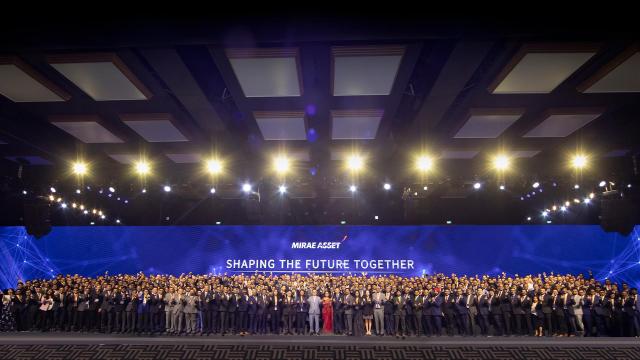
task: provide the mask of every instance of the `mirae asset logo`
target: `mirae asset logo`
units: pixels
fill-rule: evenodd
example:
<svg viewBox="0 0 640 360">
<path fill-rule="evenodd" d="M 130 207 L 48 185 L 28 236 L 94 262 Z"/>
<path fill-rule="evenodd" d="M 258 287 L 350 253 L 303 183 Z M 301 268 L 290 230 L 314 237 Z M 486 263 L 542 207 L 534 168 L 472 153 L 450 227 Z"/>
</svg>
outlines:
<svg viewBox="0 0 640 360">
<path fill-rule="evenodd" d="M 339 249 L 344 241 L 347 240 L 346 234 L 341 241 L 331 242 L 294 242 L 290 245 L 292 249 Z"/>
</svg>

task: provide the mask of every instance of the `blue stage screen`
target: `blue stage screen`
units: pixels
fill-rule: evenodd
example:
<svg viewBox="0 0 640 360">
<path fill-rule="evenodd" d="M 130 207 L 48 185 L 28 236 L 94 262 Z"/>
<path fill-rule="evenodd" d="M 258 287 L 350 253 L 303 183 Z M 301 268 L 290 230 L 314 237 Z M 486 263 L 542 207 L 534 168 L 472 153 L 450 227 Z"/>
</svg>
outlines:
<svg viewBox="0 0 640 360">
<path fill-rule="evenodd" d="M 22 227 L 0 227 L 2 265 L 0 276 L 0 287 L 15 286 L 16 278 L 50 277 L 58 272 L 94 276 L 106 273 L 167 273 L 177 275 L 190 272 L 196 273 L 271 272 L 321 272 L 369 274 L 394 273 L 406 275 L 431 274 L 437 272 L 463 274 L 515 274 L 551 272 L 562 273 L 586 273 L 590 268 L 599 280 L 608 277 L 637 285 L 640 280 L 640 252 L 639 227 L 629 236 L 606 233 L 598 226 L 371 226 L 192 226 L 140 227 L 112 226 L 54 227 L 50 234 L 40 239 L 30 238 Z"/>
</svg>

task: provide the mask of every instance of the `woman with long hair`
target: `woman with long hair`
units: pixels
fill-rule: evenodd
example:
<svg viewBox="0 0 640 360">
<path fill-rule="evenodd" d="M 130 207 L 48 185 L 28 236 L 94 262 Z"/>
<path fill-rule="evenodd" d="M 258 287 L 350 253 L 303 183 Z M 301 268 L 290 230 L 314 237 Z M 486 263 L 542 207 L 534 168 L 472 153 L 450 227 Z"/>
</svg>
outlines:
<svg viewBox="0 0 640 360">
<path fill-rule="evenodd" d="M 333 333 L 333 301 L 328 291 L 326 291 L 322 300 L 322 311 L 323 329 L 323 333 L 330 334 L 328 333 Z"/>
<path fill-rule="evenodd" d="M 365 329 L 365 335 L 369 336 L 373 335 L 371 333 L 373 314 L 373 302 L 370 290 L 366 290 L 363 300 L 363 317 Z"/>
</svg>

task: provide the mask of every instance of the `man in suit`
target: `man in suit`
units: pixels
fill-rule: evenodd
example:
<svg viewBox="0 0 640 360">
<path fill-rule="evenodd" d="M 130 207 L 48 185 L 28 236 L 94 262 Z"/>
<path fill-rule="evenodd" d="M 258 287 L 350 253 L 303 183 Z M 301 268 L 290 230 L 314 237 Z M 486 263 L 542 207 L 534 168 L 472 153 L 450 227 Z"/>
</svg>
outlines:
<svg viewBox="0 0 640 360">
<path fill-rule="evenodd" d="M 489 292 L 488 305 L 488 309 L 492 320 L 494 325 L 494 334 L 497 336 L 502 336 L 505 334 L 503 330 L 503 326 L 504 322 L 503 317 L 501 305 L 502 301 L 501 299 L 500 292 L 496 293 L 494 289 L 490 289 Z"/>
<path fill-rule="evenodd" d="M 174 328 L 174 333 L 179 336 L 182 333 L 184 320 L 184 307 L 186 303 L 186 300 L 183 288 L 179 286 L 177 293 L 174 297 L 173 302 L 174 300 L 174 305 L 172 309 L 172 321 Z"/>
<path fill-rule="evenodd" d="M 522 290 L 524 292 L 524 296 L 522 293 L 515 297 L 511 297 L 511 305 L 515 326 L 512 332 L 516 335 L 523 335 L 523 326 L 526 321 L 530 322 L 530 309 L 529 310 L 529 316 L 526 317 L 525 307 L 527 307 L 523 303 L 526 299 L 526 291 Z"/>
<path fill-rule="evenodd" d="M 248 332 L 253 335 L 257 333 L 257 316 L 256 318 L 257 310 L 257 298 L 252 290 L 249 290 L 248 295 L 247 304 L 248 310 L 247 308 L 248 322 Z"/>
<path fill-rule="evenodd" d="M 401 294 L 401 290 L 397 290 L 395 295 L 393 299 L 394 309 L 394 317 L 395 327 L 394 331 L 396 338 L 402 337 L 404 339 L 406 335 L 407 331 L 406 326 L 406 314 L 405 310 L 407 301 L 406 295 Z"/>
<path fill-rule="evenodd" d="M 230 302 L 231 296 L 227 287 L 226 286 L 221 288 L 220 300 L 218 308 L 218 315 L 220 326 L 220 333 L 223 337 L 225 335 L 228 329 L 228 323 L 227 325 L 228 317 L 228 310 Z"/>
<path fill-rule="evenodd" d="M 285 334 L 293 335 L 293 324 L 296 312 L 295 309 L 295 303 L 290 290 L 285 293 L 283 300 L 282 309 L 284 330 L 283 328 L 284 335 Z"/>
<path fill-rule="evenodd" d="M 99 309 L 100 317 L 100 321 L 101 327 L 103 332 L 108 333 L 112 331 L 113 314 L 114 308 L 115 295 L 112 291 L 110 286 L 107 286 L 105 290 L 102 294 L 102 300 L 101 305 Z"/>
<path fill-rule="evenodd" d="M 595 313 L 594 312 L 595 296 L 596 298 L 595 290 L 592 288 L 588 289 L 588 293 L 582 298 L 582 318 L 584 329 L 584 336 L 586 337 L 594 335 L 593 330 Z"/>
<path fill-rule="evenodd" d="M 185 297 L 183 310 L 186 324 L 185 329 L 185 333 L 188 335 L 193 335 L 197 332 L 196 325 L 196 316 L 198 312 L 199 297 L 196 294 L 194 290 L 191 290 Z"/>
<path fill-rule="evenodd" d="M 385 291 L 384 296 L 385 301 L 383 302 L 384 312 L 384 322 L 386 335 L 394 335 L 394 314 L 393 295 L 390 287 L 387 287 Z M 375 316 L 375 311 L 374 314 Z"/>
<path fill-rule="evenodd" d="M 344 317 L 343 296 L 339 288 L 335 288 L 335 293 L 333 299 L 333 329 L 335 334 L 342 334 L 344 330 Z"/>
<path fill-rule="evenodd" d="M 229 299 L 229 303 L 227 309 L 228 327 L 231 333 L 235 335 L 238 331 L 237 321 L 238 311 L 240 304 L 240 297 L 238 288 L 234 288 L 232 291 L 232 295 Z"/>
<path fill-rule="evenodd" d="M 632 301 L 632 309 L 634 313 L 633 324 L 633 332 L 630 336 L 640 337 L 640 296 L 638 296 L 638 288 L 632 288 L 630 294 Z"/>
<path fill-rule="evenodd" d="M 266 334 L 267 330 L 266 316 L 268 311 L 269 299 L 266 293 L 266 290 L 262 289 L 260 293 L 257 298 L 257 308 L 256 312 L 257 324 L 257 332 L 260 334 Z"/>
<path fill-rule="evenodd" d="M 200 294 L 200 302 L 199 300 L 201 315 L 202 313 L 202 331 L 201 335 L 205 335 L 211 334 L 212 330 L 212 312 L 210 308 L 211 303 L 213 296 L 211 289 L 209 284 L 206 284 L 203 290 Z"/>
<path fill-rule="evenodd" d="M 137 327 L 138 333 L 146 334 L 150 332 L 150 318 L 151 296 L 148 290 L 146 288 L 142 293 L 138 295 L 137 318 Z"/>
<path fill-rule="evenodd" d="M 164 295 L 163 301 L 165 305 L 164 307 L 165 315 L 165 331 L 168 333 L 173 333 L 175 330 L 175 326 L 173 322 L 173 309 L 176 304 L 174 291 L 175 291 L 173 286 L 168 289 L 170 290 Z"/>
<path fill-rule="evenodd" d="M 442 335 L 442 322 L 444 314 L 444 309 L 443 305 L 445 301 L 445 292 L 449 290 L 439 293 L 432 290 L 432 295 L 429 302 L 429 311 L 432 325 L 433 333 L 438 337 Z"/>
<path fill-rule="evenodd" d="M 238 312 L 237 316 L 238 318 L 238 322 L 237 326 L 238 328 L 238 332 L 243 336 L 247 334 L 248 326 L 248 314 L 247 314 L 249 306 L 249 295 L 243 289 L 238 299 L 238 306 L 237 308 Z"/>
<path fill-rule="evenodd" d="M 269 307 L 269 311 L 271 327 L 271 332 L 276 335 L 280 334 L 280 323 L 282 318 L 283 304 L 283 299 L 276 288 L 274 290 L 270 299 Z"/>
<path fill-rule="evenodd" d="M 115 332 L 118 333 L 123 330 L 125 318 L 125 313 L 126 299 L 126 295 L 124 287 L 118 290 L 116 294 L 114 301 L 114 306 Z"/>
<path fill-rule="evenodd" d="M 487 294 L 485 295 L 481 289 L 477 289 L 477 305 L 478 317 L 477 317 L 482 336 L 488 336 L 489 320 L 490 313 L 489 308 L 489 295 Z"/>
<path fill-rule="evenodd" d="M 82 330 L 86 331 L 86 324 L 85 313 L 88 312 L 91 298 L 90 297 L 89 289 L 85 287 L 85 289 L 79 300 L 78 307 L 77 305 L 76 328 L 78 330 Z"/>
<path fill-rule="evenodd" d="M 554 327 L 557 331 L 557 336 L 567 336 L 568 332 L 566 320 L 565 313 L 567 294 L 563 291 L 561 294 L 558 290 L 554 290 L 552 294 L 554 300 L 553 311 Z"/>
<path fill-rule="evenodd" d="M 458 289 L 457 292 L 454 305 L 454 308 L 456 312 L 456 317 L 459 331 L 460 335 L 465 336 L 469 335 L 469 328 L 468 319 L 469 315 L 468 300 L 468 296 L 462 292 L 462 289 Z"/>
<path fill-rule="evenodd" d="M 126 294 L 126 300 L 127 302 L 124 309 L 124 314 L 125 320 L 123 323 L 123 332 L 133 333 L 136 329 L 137 317 L 137 312 L 138 298 L 136 293 L 134 289 L 129 289 Z"/>
<path fill-rule="evenodd" d="M 517 299 L 517 296 L 515 287 L 512 287 L 509 292 L 505 291 L 503 292 L 501 306 L 502 314 L 504 321 L 504 329 L 506 335 L 511 336 L 512 334 L 512 330 L 513 314 L 514 316 L 512 303 Z"/>
<path fill-rule="evenodd" d="M 314 289 L 311 296 L 307 300 L 309 307 L 308 314 L 309 312 L 310 335 L 319 335 L 319 320 L 321 312 L 321 298 L 317 295 L 317 291 L 318 290 Z M 345 308 L 345 316 L 347 315 Z"/>
<path fill-rule="evenodd" d="M 553 313 L 554 301 L 553 294 L 548 292 L 543 294 L 540 300 L 542 311 L 544 317 L 544 321 L 545 327 L 547 331 L 547 336 L 551 336 L 554 332 L 553 323 Z"/>
<path fill-rule="evenodd" d="M 449 288 L 445 289 L 441 305 L 442 311 L 446 325 L 447 334 L 450 336 L 454 335 L 454 325 L 456 321 L 455 318 L 455 311 L 454 307 L 455 299 L 451 294 Z"/>
<path fill-rule="evenodd" d="M 297 295 L 295 300 L 296 322 L 296 333 L 299 335 L 304 335 L 306 331 L 306 323 L 308 316 L 308 311 L 309 305 L 308 305 L 304 290 L 300 290 Z"/>
<path fill-rule="evenodd" d="M 373 300 L 373 304 L 374 318 L 376 333 L 379 337 L 384 335 L 384 304 L 387 299 L 378 286 L 374 288 Z"/>
<path fill-rule="evenodd" d="M 158 289 L 155 287 L 153 287 L 150 296 L 150 303 L 149 305 L 150 309 L 149 314 L 150 312 L 150 323 L 149 330 L 152 334 L 159 330 L 158 329 L 160 322 L 160 316 L 162 309 L 162 300 L 158 293 Z"/>
<path fill-rule="evenodd" d="M 466 294 L 467 296 L 467 301 L 466 306 L 469 310 L 468 318 L 469 326 L 469 334 L 475 337 L 476 333 L 475 329 L 477 314 L 478 316 L 477 302 L 477 298 L 472 292 L 471 288 L 467 288 Z M 480 289 L 478 293 L 481 293 Z"/>
</svg>

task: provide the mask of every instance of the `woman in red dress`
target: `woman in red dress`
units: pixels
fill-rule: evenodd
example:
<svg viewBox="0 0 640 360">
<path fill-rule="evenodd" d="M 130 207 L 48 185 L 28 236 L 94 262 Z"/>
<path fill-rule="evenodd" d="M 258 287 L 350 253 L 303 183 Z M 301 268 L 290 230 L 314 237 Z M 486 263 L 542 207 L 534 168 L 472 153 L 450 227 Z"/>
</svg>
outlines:
<svg viewBox="0 0 640 360">
<path fill-rule="evenodd" d="M 322 300 L 322 308 L 323 330 L 324 333 L 333 333 L 333 313 L 332 300 L 329 294 L 329 292 L 325 292 L 324 296 Z"/>
</svg>

